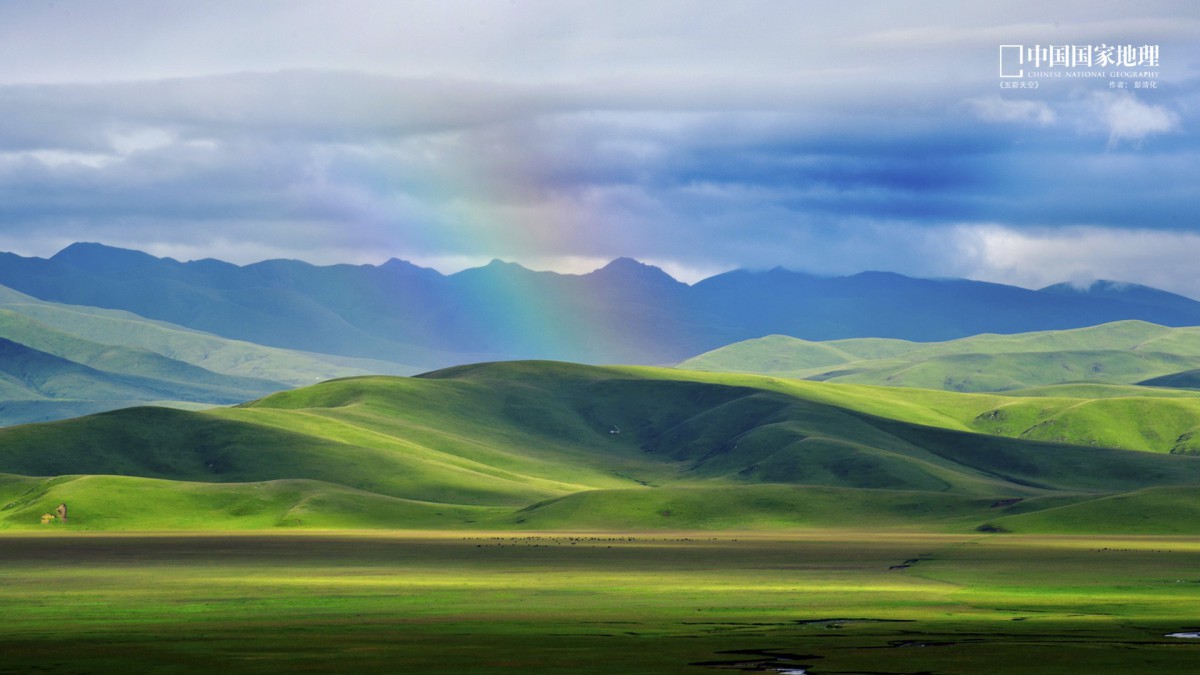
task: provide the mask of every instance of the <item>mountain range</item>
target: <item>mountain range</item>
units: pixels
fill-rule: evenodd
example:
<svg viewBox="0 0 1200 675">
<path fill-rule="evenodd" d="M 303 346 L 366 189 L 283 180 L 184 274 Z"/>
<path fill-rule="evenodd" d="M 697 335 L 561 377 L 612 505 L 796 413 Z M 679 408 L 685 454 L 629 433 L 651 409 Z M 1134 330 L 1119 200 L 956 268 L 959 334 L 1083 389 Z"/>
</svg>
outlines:
<svg viewBox="0 0 1200 675">
<path fill-rule="evenodd" d="M 1200 484 L 1200 396 L 1200 327 L 1200 302 L 1154 289 L 1112 282 L 1031 290 L 973 281 L 914 279 L 883 272 L 824 278 L 785 270 L 728 272 L 688 286 L 652 266 L 622 258 L 583 276 L 534 271 L 504 261 L 447 275 L 395 259 L 379 266 L 316 266 L 282 259 L 243 266 L 212 260 L 184 262 L 93 244 L 74 244 L 50 259 L 0 255 L 0 425 L 58 420 L 0 428 L 0 529 L 41 527 L 42 515 L 69 501 L 73 528 L 98 530 L 316 528 L 615 529 L 842 527 L 862 522 L 944 531 L 1195 533 L 1194 485 Z M 567 361 L 630 363 L 602 368 Z"/>
<path fill-rule="evenodd" d="M 879 337 L 918 341 L 949 340 L 982 333 L 1011 333 L 1084 327 L 1131 318 L 1167 326 L 1200 325 L 1200 302 L 1148 287 L 1099 281 L 1085 288 L 1062 284 L 1036 290 L 962 279 L 920 279 L 875 271 L 843 277 L 824 277 L 777 268 L 769 271 L 733 270 L 687 286 L 655 267 L 622 257 L 593 272 L 581 275 L 538 272 L 500 261 L 449 275 L 394 259 L 382 264 L 317 266 L 293 260 L 273 260 L 242 266 L 211 259 L 186 262 L 90 243 L 76 243 L 47 260 L 0 253 L 0 284 L 42 300 L 118 310 L 227 338 L 281 348 L 391 362 L 415 372 L 477 361 L 540 358 L 589 363 L 669 364 L 738 341 L 776 333 L 809 340 Z"/>
</svg>

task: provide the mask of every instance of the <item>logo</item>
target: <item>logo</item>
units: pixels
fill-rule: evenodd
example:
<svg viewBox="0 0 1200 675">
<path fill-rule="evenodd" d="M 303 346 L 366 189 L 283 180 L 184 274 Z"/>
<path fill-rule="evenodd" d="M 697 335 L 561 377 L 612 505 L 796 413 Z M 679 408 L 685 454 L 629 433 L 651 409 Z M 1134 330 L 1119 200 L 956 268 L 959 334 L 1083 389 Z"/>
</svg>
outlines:
<svg viewBox="0 0 1200 675">
<path fill-rule="evenodd" d="M 1090 69 L 1159 68 L 1159 45 L 1108 44 L 1102 43 L 1097 45 L 999 45 L 999 74 L 1001 78 L 1018 78 L 1032 76 L 1032 72 L 1058 72 L 1070 77 L 1068 73 L 1095 72 Z M 1144 72 L 1138 75 L 1106 73 L 1110 76 L 1133 76 L 1150 77 Z"/>
</svg>

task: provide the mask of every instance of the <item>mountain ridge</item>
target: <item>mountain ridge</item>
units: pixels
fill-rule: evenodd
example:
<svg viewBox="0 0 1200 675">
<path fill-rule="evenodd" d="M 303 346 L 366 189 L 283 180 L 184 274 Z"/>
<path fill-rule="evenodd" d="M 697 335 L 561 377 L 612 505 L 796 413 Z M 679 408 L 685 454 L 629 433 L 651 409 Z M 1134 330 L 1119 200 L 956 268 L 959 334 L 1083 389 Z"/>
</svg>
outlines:
<svg viewBox="0 0 1200 675">
<path fill-rule="evenodd" d="M 423 371 L 477 361 L 541 358 L 588 363 L 667 364 L 738 341 L 777 333 L 810 340 L 875 337 L 927 342 L 985 333 L 1009 333 L 1076 328 L 1131 318 L 1169 326 L 1200 325 L 1200 302 L 1147 287 L 1106 281 L 1084 289 L 1058 285 L 1036 290 L 963 279 L 921 279 L 883 271 L 828 278 L 778 267 L 767 271 L 732 270 L 691 284 L 680 282 L 659 268 L 622 257 L 586 274 L 540 272 L 500 260 L 449 275 L 393 258 L 380 265 L 314 265 L 301 261 L 276 259 L 240 266 L 212 259 L 184 262 L 94 243 L 76 243 L 47 259 L 0 254 L 0 284 L 44 300 L 122 310 L 226 337 L 274 347 L 388 361 Z"/>
</svg>

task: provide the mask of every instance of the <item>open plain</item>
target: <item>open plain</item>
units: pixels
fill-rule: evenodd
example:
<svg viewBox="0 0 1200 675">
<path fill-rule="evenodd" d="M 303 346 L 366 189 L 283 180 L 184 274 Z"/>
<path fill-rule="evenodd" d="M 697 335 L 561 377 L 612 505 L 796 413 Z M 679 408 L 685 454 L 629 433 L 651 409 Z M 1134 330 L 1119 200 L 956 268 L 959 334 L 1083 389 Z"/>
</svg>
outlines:
<svg viewBox="0 0 1200 675">
<path fill-rule="evenodd" d="M 823 530 L 802 532 L 553 533 L 371 532 L 7 535 L 0 539 L 1 672 L 210 672 L 609 673 L 803 672 L 810 673 L 1191 673 L 1200 661 L 1200 641 L 1165 636 L 1200 629 L 1200 543 L 1191 537 L 900 533 L 863 530 Z"/>
</svg>

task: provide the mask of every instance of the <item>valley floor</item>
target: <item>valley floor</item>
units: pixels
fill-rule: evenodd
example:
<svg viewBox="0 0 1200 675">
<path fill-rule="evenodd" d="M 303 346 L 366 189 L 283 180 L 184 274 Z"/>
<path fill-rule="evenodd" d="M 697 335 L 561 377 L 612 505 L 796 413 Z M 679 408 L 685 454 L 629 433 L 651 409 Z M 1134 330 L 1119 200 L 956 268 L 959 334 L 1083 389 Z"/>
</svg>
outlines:
<svg viewBox="0 0 1200 675">
<path fill-rule="evenodd" d="M 8 534 L 0 537 L 0 673 L 138 672 L 679 673 L 763 672 L 852 673 L 1192 673 L 1200 669 L 1200 641 L 1165 635 L 1200 630 L 1200 542 L 1193 537 L 934 534 L 826 530 L 821 532 L 604 534 L 457 532 L 122 534 Z"/>
</svg>

